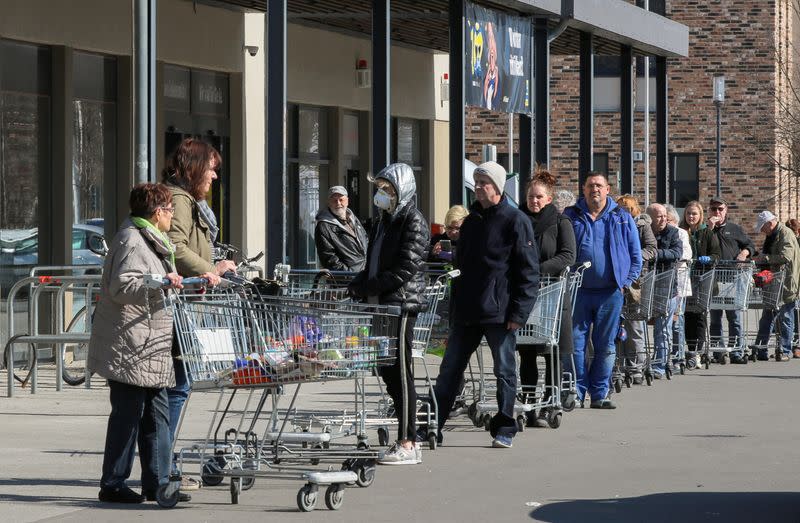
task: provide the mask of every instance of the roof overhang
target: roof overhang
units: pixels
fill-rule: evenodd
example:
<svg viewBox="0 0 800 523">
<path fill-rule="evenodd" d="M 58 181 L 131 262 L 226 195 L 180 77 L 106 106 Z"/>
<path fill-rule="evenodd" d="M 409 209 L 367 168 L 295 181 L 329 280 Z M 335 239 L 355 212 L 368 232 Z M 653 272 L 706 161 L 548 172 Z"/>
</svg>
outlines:
<svg viewBox="0 0 800 523">
<path fill-rule="evenodd" d="M 581 31 L 594 34 L 595 53 L 600 54 L 619 54 L 621 45 L 631 46 L 636 54 L 675 57 L 688 56 L 689 27 L 638 7 L 624 0 L 474 0 L 477 4 L 517 15 L 548 18 L 550 27 L 564 30 L 551 42 L 551 54 L 578 54 Z M 428 0 L 422 3 L 415 0 L 391 0 L 392 29 L 391 38 L 396 44 L 434 51 L 448 52 L 448 16 L 449 2 L 445 0 Z M 287 0 L 288 18 L 293 23 L 312 26 L 367 38 L 371 30 L 371 0 Z M 265 0 L 186 0 L 198 3 L 247 12 L 265 12 L 269 3 Z"/>
</svg>

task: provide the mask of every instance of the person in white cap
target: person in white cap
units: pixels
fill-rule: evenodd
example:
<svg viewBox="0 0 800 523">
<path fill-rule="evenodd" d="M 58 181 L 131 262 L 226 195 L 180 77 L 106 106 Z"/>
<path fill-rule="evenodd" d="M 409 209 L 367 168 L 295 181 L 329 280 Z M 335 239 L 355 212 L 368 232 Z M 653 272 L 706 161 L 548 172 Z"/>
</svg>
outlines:
<svg viewBox="0 0 800 523">
<path fill-rule="evenodd" d="M 503 194 L 506 177 L 506 170 L 495 162 L 485 162 L 476 168 L 473 174 L 476 199 L 460 228 L 459 246 L 454 262 L 462 274 L 452 282 L 451 325 L 447 346 L 436 381 L 435 396 L 438 407 L 438 440 L 456 398 L 463 375 L 471 356 L 485 336 L 492 353 L 497 384 L 497 412 L 490 422 L 490 432 L 493 438 L 492 447 L 510 448 L 517 429 L 514 411 L 517 384 L 515 350 L 515 331 L 526 323 L 535 302 L 539 279 L 539 254 L 530 220 L 522 212 L 511 205 Z M 417 433 L 418 440 L 425 440 L 428 428 L 421 428 Z"/>
<path fill-rule="evenodd" d="M 783 269 L 784 277 L 780 308 L 776 311 L 765 307 L 760 320 L 755 346 L 758 360 L 768 360 L 769 356 L 767 347 L 776 317 L 779 318 L 780 345 L 775 352 L 775 361 L 786 361 L 792 353 L 792 344 L 795 326 L 794 313 L 800 282 L 800 246 L 793 232 L 779 221 L 772 212 L 766 210 L 758 213 L 754 231 L 763 233 L 765 237 L 762 254 L 754 258 L 756 262 L 777 270 Z M 800 350 L 794 352 L 794 357 L 800 357 Z"/>
<path fill-rule="evenodd" d="M 357 217 L 348 206 L 349 202 L 347 190 L 342 186 L 332 186 L 328 192 L 328 207 L 319 211 L 316 216 L 316 222 L 314 238 L 318 257 L 323 268 L 334 271 L 344 271 L 357 272 L 364 268 L 367 246 L 367 234 Z"/>
</svg>

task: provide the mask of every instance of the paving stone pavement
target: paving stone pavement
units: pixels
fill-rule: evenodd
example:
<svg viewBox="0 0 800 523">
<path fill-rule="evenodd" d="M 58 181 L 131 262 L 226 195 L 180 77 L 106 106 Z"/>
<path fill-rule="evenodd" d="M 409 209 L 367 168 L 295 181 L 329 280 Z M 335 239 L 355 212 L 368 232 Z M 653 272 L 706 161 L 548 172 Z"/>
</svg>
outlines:
<svg viewBox="0 0 800 523">
<path fill-rule="evenodd" d="M 379 467 L 372 487 L 347 489 L 340 511 L 328 511 L 320 499 L 316 512 L 300 513 L 294 501 L 301 482 L 258 479 L 252 489 L 242 493 L 239 505 L 231 505 L 228 483 L 193 493 L 193 501 L 165 511 L 154 503 L 125 507 L 98 503 L 96 498 L 108 410 L 107 389 L 96 379 L 94 389 L 70 388 L 56 393 L 52 371 L 42 370 L 39 392 L 33 396 L 18 389 L 14 398 L 5 397 L 5 371 L 0 371 L 3 395 L 0 399 L 0 520 L 11 522 L 46 521 L 173 521 L 368 521 L 373 522 L 420 521 L 667 522 L 800 522 L 797 437 L 800 424 L 795 398 L 800 386 L 800 360 L 783 363 L 768 362 L 718 366 L 655 382 L 652 387 L 638 386 L 614 396 L 619 408 L 614 411 L 580 409 L 565 415 L 560 429 L 527 429 L 516 438 L 512 449 L 491 449 L 489 434 L 473 427 L 466 418 L 455 421 L 445 434 L 444 448 L 423 452 L 423 464 L 409 467 Z M 206 432 L 217 396 L 211 394 L 194 394 L 187 416 L 186 434 L 201 436 Z M 328 383 L 304 385 L 299 398 L 299 406 L 334 404 L 352 384 Z"/>
</svg>

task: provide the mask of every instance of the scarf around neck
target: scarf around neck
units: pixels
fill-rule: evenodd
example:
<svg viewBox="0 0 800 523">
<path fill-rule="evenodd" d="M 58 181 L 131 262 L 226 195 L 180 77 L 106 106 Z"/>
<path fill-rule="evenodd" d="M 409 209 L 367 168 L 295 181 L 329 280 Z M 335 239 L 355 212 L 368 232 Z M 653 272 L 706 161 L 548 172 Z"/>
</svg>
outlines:
<svg viewBox="0 0 800 523">
<path fill-rule="evenodd" d="M 213 246 L 218 234 L 219 228 L 216 218 L 212 210 L 205 199 L 196 201 L 199 212 L 209 228 L 211 245 L 213 251 Z"/>
<path fill-rule="evenodd" d="M 170 265 L 174 267 L 175 263 L 174 248 L 165 233 L 159 230 L 153 223 L 146 219 L 139 217 L 131 216 L 131 221 L 135 226 L 139 228 L 145 238 L 148 239 L 158 253 L 168 259 Z"/>
</svg>

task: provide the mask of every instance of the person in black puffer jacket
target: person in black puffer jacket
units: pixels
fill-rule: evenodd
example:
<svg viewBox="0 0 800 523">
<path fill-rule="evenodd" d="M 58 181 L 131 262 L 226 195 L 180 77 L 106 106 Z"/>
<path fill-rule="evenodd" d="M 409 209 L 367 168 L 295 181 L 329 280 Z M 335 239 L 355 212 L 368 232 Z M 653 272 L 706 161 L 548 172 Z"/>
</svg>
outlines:
<svg viewBox="0 0 800 523">
<path fill-rule="evenodd" d="M 545 169 L 537 168 L 526 192 L 527 205 L 520 208 L 530 218 L 539 250 L 539 273 L 544 276 L 557 277 L 567 268 L 574 264 L 576 255 L 576 248 L 574 232 L 570 220 L 558 212 L 552 202 L 555 183 L 555 178 Z M 520 379 L 523 392 L 534 393 L 539 378 L 537 358 L 541 353 L 545 360 L 545 384 L 544 397 L 546 401 L 554 391 L 557 395 L 560 390 L 560 365 L 553 366 L 552 354 L 546 346 L 517 344 L 517 349 L 520 356 Z M 572 332 L 571 301 L 570 296 L 565 295 L 562 310 L 559 340 L 559 351 L 561 355 L 572 353 Z M 541 409 L 537 415 L 532 411 L 528 412 L 526 426 L 545 426 L 548 409 Z"/>
<path fill-rule="evenodd" d="M 379 463 L 396 465 L 421 463 L 421 453 L 415 444 L 416 428 L 416 399 L 411 352 L 414 326 L 418 314 L 427 306 L 424 294 L 426 283 L 423 269 L 428 249 L 430 235 L 428 222 L 417 209 L 413 200 L 416 188 L 413 170 L 406 164 L 399 163 L 387 166 L 372 180 L 378 189 L 373 202 L 382 211 L 370 234 L 365 268 L 355 276 L 348 289 L 355 296 L 376 304 L 400 306 L 403 311 L 398 344 L 404 340 L 404 350 L 399 350 L 392 364 L 380 367 L 380 374 L 394 403 L 394 407 L 399 423 L 398 441 Z"/>
</svg>

